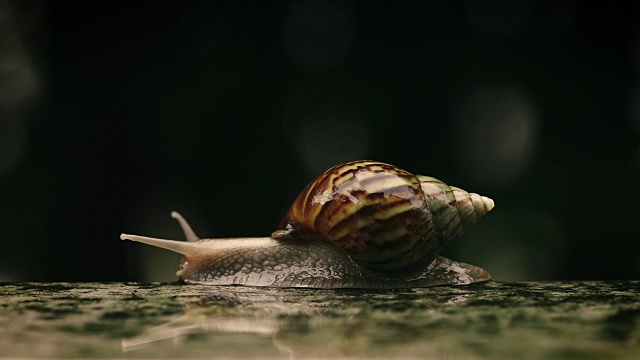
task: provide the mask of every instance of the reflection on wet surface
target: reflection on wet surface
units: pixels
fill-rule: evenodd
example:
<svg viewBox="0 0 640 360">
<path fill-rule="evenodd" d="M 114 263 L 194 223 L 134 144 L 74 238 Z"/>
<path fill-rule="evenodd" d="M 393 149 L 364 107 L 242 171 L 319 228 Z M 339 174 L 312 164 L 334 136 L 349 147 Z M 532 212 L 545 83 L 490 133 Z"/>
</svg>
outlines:
<svg viewBox="0 0 640 360">
<path fill-rule="evenodd" d="M 172 284 L 4 284 L 0 286 L 0 325 L 3 330 L 0 340 L 0 357 L 144 358 L 331 358 L 388 357 L 452 359 L 473 358 L 570 358 L 634 358 L 640 351 L 640 282 L 556 282 L 504 283 L 490 282 L 483 284 L 386 291 L 276 289 L 244 287 L 184 286 Z"/>
</svg>

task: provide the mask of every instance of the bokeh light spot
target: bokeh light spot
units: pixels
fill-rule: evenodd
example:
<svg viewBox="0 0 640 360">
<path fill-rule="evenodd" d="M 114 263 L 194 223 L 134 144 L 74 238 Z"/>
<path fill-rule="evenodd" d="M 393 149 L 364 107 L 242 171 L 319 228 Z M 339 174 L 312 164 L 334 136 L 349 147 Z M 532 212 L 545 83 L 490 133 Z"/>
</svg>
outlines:
<svg viewBox="0 0 640 360">
<path fill-rule="evenodd" d="M 27 149 L 28 128 L 21 108 L 31 105 L 32 96 L 39 86 L 36 71 L 32 65 L 23 40 L 23 27 L 19 20 L 14 14 L 12 1 L 0 1 L 0 176 L 8 174 L 19 164 Z"/>
<path fill-rule="evenodd" d="M 304 117 L 295 140 L 295 146 L 302 159 L 306 169 L 313 174 L 319 174 L 330 167 L 340 163 L 366 157 L 370 146 L 370 125 L 364 113 L 357 108 L 341 107 L 333 107 L 329 108 L 319 108 L 313 109 Z"/>
<path fill-rule="evenodd" d="M 288 100 L 284 110 L 283 132 L 300 158 L 306 170 L 312 175 L 316 175 L 339 163 L 366 158 L 371 146 L 371 124 L 366 112 L 358 105 L 322 92 L 294 92 Z"/>
<path fill-rule="evenodd" d="M 533 103 L 529 96 L 517 89 L 505 86 L 486 86 L 470 92 L 454 102 L 453 114 L 454 126 L 453 146 L 459 161 L 467 172 L 475 178 L 488 184 L 495 186 L 505 185 L 513 181 L 527 169 L 531 161 L 536 146 L 538 121 Z"/>
<path fill-rule="evenodd" d="M 32 94 L 37 87 L 37 83 L 35 74 L 33 70 L 28 64 L 21 53 L 14 51 L 4 51 L 0 53 L 0 101 L 16 100 L 20 100 Z"/>
<path fill-rule="evenodd" d="M 486 267 L 494 279 L 500 281 L 533 280 L 550 280 L 554 278 L 567 251 L 565 231 L 555 219 L 542 212 L 537 212 L 524 209 L 510 209 L 501 212 L 499 206 L 496 210 L 466 231 L 463 237 L 457 240 L 446 250 L 454 252 L 453 258 Z"/>
<path fill-rule="evenodd" d="M 0 106 L 0 175 L 9 173 L 20 161 L 23 157 L 26 149 L 27 137 L 27 131 L 24 123 L 19 116 L 9 113 L 5 107 Z"/>
<path fill-rule="evenodd" d="M 353 33 L 350 20 L 353 9 L 353 3 L 349 2 L 315 1 L 291 2 L 289 15 L 285 21 L 283 31 L 283 40 L 286 53 L 293 64 L 309 72 L 322 72 L 331 70 L 342 62 L 350 49 L 353 39 Z"/>
</svg>

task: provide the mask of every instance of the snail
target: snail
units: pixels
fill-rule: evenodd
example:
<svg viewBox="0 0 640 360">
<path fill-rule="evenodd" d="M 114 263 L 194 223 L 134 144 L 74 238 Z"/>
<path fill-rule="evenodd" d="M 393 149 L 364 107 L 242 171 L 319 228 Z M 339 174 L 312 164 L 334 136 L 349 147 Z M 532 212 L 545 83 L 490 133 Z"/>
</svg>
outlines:
<svg viewBox="0 0 640 360">
<path fill-rule="evenodd" d="M 465 284 L 490 280 L 489 272 L 479 267 L 454 261 L 438 255 L 441 249 L 461 234 L 463 230 L 494 207 L 494 202 L 489 198 L 454 187 L 432 177 L 412 174 L 389 164 L 373 161 L 354 161 L 332 167 L 306 186 L 296 199 L 275 231 L 269 237 L 202 239 L 195 234 L 185 219 L 177 211 L 171 214 L 179 223 L 188 241 L 177 241 L 122 234 L 120 239 L 140 242 L 174 251 L 184 255 L 176 273 L 185 283 L 215 285 L 238 285 L 284 287 L 335 288 L 406 288 L 453 284 Z"/>
</svg>

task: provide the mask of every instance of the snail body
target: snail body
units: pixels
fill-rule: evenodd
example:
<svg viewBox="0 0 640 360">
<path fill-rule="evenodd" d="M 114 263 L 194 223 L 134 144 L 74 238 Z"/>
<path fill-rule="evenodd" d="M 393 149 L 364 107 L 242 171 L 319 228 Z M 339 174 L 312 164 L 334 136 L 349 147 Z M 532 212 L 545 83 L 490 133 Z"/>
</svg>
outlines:
<svg viewBox="0 0 640 360">
<path fill-rule="evenodd" d="M 466 284 L 490 279 L 490 275 L 484 269 L 438 256 L 441 249 L 461 234 L 463 230 L 493 208 L 493 200 L 448 185 L 432 177 L 415 175 L 388 164 L 372 161 L 354 161 L 333 167 L 311 182 L 300 194 L 270 237 L 250 238 L 199 239 L 181 215 L 173 211 L 172 216 L 178 220 L 189 242 L 167 240 L 122 234 L 121 239 L 142 242 L 184 254 L 177 275 L 186 282 L 213 285 L 240 285 L 286 287 L 337 288 L 405 288 L 452 284 Z"/>
</svg>

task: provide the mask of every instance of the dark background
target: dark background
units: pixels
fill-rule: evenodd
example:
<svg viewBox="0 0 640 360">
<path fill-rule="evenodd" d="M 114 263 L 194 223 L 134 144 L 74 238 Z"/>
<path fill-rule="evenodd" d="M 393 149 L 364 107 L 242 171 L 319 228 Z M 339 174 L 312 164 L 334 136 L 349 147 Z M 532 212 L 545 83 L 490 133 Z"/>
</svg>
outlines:
<svg viewBox="0 0 640 360">
<path fill-rule="evenodd" d="M 200 2 L 162 3 L 29 1 L 0 2 L 0 169 L 0 281 L 72 281 L 173 280 L 179 256 L 117 239 L 120 232 L 183 239 L 169 212 L 180 210 L 201 236 L 268 236 L 302 187 L 328 167 L 344 161 L 366 158 L 392 163 L 412 172 L 426 174 L 494 199 L 497 207 L 444 252 L 451 257 L 486 267 L 497 280 L 594 279 L 640 279 L 640 238 L 638 231 L 640 168 L 640 28 L 635 4 L 524 1 L 408 2 L 393 3 L 308 1 L 272 4 Z"/>
</svg>

